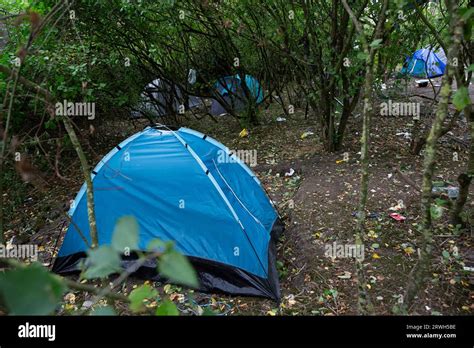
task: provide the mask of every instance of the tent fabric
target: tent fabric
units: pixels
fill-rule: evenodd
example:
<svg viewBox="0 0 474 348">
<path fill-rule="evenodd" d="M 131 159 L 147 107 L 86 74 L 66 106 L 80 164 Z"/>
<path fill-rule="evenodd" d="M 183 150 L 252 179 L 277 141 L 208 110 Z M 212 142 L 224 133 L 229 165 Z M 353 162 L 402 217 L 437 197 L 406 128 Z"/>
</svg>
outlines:
<svg viewBox="0 0 474 348">
<path fill-rule="evenodd" d="M 432 49 L 426 48 L 418 50 L 411 56 L 407 58 L 401 71 L 401 74 L 414 76 L 420 78 L 433 78 L 438 77 L 443 75 L 446 67 L 447 61 L 446 56 L 443 50 L 436 51 L 436 52 Z"/>
<path fill-rule="evenodd" d="M 203 105 L 202 99 L 198 97 L 185 95 L 178 86 L 173 86 L 169 83 L 160 79 L 156 79 L 145 87 L 145 89 L 141 96 L 141 101 L 138 106 L 138 110 L 132 112 L 132 117 L 140 117 L 144 113 L 156 117 L 168 115 L 172 112 L 177 113 L 180 105 L 185 105 L 185 109 L 191 109 Z"/>
<path fill-rule="evenodd" d="M 217 141 L 196 131 L 185 128 L 174 131 L 149 127 L 124 141 L 103 158 L 92 173 L 97 225 L 100 245 L 110 244 L 115 224 L 120 217 L 130 215 L 135 217 L 139 225 L 139 249 L 144 251 L 152 239 L 158 238 L 165 241 L 174 241 L 177 249 L 190 258 L 198 273 L 202 290 L 244 295 L 263 296 L 278 300 L 280 295 L 276 269 L 274 245 L 282 229 L 282 225 L 272 204 L 252 171 L 225 147 Z M 53 270 L 62 274 L 77 270 L 87 248 L 76 228 L 90 240 L 87 212 L 86 188 L 84 183 L 69 212 L 74 223 L 69 226 Z M 230 159 L 222 162 L 222 158 Z"/>
<path fill-rule="evenodd" d="M 215 92 L 224 100 L 225 104 L 235 111 L 239 111 L 244 109 L 246 105 L 246 98 L 243 90 L 241 77 L 238 74 L 233 76 L 228 76 L 220 78 L 214 85 Z M 257 79 L 250 75 L 245 75 L 245 83 L 256 103 L 259 104 L 263 101 L 264 95 L 260 84 Z M 218 99 L 213 99 L 212 102 L 210 111 L 212 115 L 219 115 L 227 113 L 227 111 L 224 106 L 220 103 Z"/>
</svg>

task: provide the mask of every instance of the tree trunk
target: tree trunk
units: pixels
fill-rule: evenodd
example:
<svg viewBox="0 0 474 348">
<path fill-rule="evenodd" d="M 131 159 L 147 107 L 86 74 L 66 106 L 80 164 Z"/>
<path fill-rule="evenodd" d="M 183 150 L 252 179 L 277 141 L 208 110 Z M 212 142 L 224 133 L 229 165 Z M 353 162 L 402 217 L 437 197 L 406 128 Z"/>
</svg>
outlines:
<svg viewBox="0 0 474 348">
<path fill-rule="evenodd" d="M 461 173 L 458 177 L 457 182 L 458 180 L 459 186 L 459 194 L 453 207 L 451 219 L 453 226 L 459 226 L 457 225 L 463 226 L 465 225 L 462 220 L 461 215 L 469 193 L 469 188 L 472 180 L 473 174 L 470 175 L 465 173 Z M 472 152 L 470 152 L 470 166 L 472 167 L 474 161 L 474 157 Z"/>
<path fill-rule="evenodd" d="M 82 172 L 86 183 L 87 189 L 87 210 L 89 222 L 91 242 L 91 248 L 96 248 L 99 242 L 96 224 L 94 202 L 93 185 L 92 181 L 90 168 L 86 157 L 84 153 L 78 138 L 70 121 L 66 115 L 61 118 L 68 134 L 72 144 L 79 158 L 81 165 Z"/>
<path fill-rule="evenodd" d="M 372 103 L 373 93 L 372 89 L 373 85 L 374 59 L 376 51 L 376 47 L 370 47 L 361 24 L 348 5 L 346 0 L 342 0 L 344 6 L 361 37 L 363 49 L 366 56 L 366 65 L 364 89 L 363 124 L 361 139 L 361 176 L 360 193 L 357 218 L 357 226 L 355 236 L 355 242 L 358 247 L 364 247 L 365 210 L 368 196 L 369 166 L 369 157 L 368 153 L 369 147 L 370 122 L 373 114 L 373 107 Z M 355 263 L 358 280 L 358 310 L 361 315 L 373 313 L 373 307 L 366 289 L 367 284 L 362 260 L 356 259 Z M 380 12 L 373 38 L 377 39 L 381 37 L 383 32 L 388 4 L 388 0 L 384 0 Z"/>
</svg>

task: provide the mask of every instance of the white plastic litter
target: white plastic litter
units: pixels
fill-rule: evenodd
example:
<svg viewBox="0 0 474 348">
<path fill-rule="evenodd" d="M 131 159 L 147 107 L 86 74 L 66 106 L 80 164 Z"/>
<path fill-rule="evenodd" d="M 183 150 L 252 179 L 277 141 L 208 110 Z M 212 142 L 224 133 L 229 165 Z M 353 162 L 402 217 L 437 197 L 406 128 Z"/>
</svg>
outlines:
<svg viewBox="0 0 474 348">
<path fill-rule="evenodd" d="M 294 172 L 295 174 L 295 170 L 292 168 L 290 168 L 289 172 L 286 172 L 285 175 L 286 177 L 290 177 L 293 176 Z"/>
<path fill-rule="evenodd" d="M 400 132 L 395 134 L 398 136 L 402 135 L 405 139 L 411 139 L 411 134 L 408 132 Z"/>
<path fill-rule="evenodd" d="M 192 85 L 196 82 L 197 77 L 196 76 L 197 74 L 195 69 L 190 69 L 188 75 L 188 83 Z"/>
</svg>

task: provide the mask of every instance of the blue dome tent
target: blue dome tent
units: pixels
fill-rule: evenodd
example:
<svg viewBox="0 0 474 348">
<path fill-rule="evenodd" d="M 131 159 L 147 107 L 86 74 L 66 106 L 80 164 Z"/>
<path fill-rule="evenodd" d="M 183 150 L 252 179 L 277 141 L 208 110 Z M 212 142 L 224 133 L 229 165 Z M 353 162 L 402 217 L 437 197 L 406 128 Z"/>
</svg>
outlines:
<svg viewBox="0 0 474 348">
<path fill-rule="evenodd" d="M 133 215 L 138 221 L 140 238 L 139 250 L 145 250 L 150 240 L 157 238 L 165 241 L 174 240 L 177 249 L 189 258 L 196 270 L 202 291 L 267 297 L 279 301 L 280 294 L 275 255 L 275 243 L 283 228 L 276 211 L 253 172 L 224 146 L 215 140 L 199 132 L 185 128 L 174 131 L 157 127 L 148 127 L 118 145 L 100 161 L 92 173 L 99 244 L 110 244 L 115 224 L 121 216 Z M 69 212 L 73 222 L 69 226 L 53 268 L 58 274 L 67 274 L 78 270 L 87 248 L 76 228 L 90 240 L 87 212 L 86 188 L 83 184 Z M 153 264 L 146 272 L 156 269 Z M 152 278 L 158 279 L 159 275 L 153 274 Z"/>
<path fill-rule="evenodd" d="M 420 78 L 433 78 L 438 77 L 443 75 L 446 67 L 447 61 L 445 56 L 444 51 L 440 50 L 436 52 L 432 49 L 426 48 L 422 48 L 424 49 L 417 50 L 412 56 L 408 56 L 400 73 L 404 75 L 409 75 Z"/>
<path fill-rule="evenodd" d="M 242 79 L 238 74 L 233 76 L 227 76 L 219 79 L 214 85 L 215 93 L 220 96 L 228 107 L 236 111 L 244 110 L 246 103 L 246 99 L 244 91 L 242 87 Z M 245 83 L 256 103 L 259 104 L 263 101 L 264 94 L 260 84 L 257 79 L 250 75 L 245 75 Z M 213 115 L 221 115 L 227 113 L 226 108 L 217 99 L 213 99 L 212 101 L 210 113 Z"/>
</svg>

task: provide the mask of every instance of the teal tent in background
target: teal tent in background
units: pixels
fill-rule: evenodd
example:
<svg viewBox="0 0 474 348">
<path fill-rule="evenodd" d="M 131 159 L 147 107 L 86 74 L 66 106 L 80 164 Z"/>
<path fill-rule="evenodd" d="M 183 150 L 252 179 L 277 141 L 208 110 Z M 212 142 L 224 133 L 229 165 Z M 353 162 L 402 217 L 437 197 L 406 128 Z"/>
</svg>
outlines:
<svg viewBox="0 0 474 348">
<path fill-rule="evenodd" d="M 227 109 L 231 109 L 235 111 L 243 110 L 249 101 L 245 95 L 242 83 L 242 78 L 238 75 L 221 77 L 214 85 L 215 94 L 220 98 L 212 100 L 210 113 L 213 115 L 221 115 L 227 113 Z M 250 93 L 256 104 L 260 104 L 263 100 L 264 96 L 263 91 L 260 84 L 256 78 L 250 75 L 245 75 L 245 83 Z"/>
</svg>

